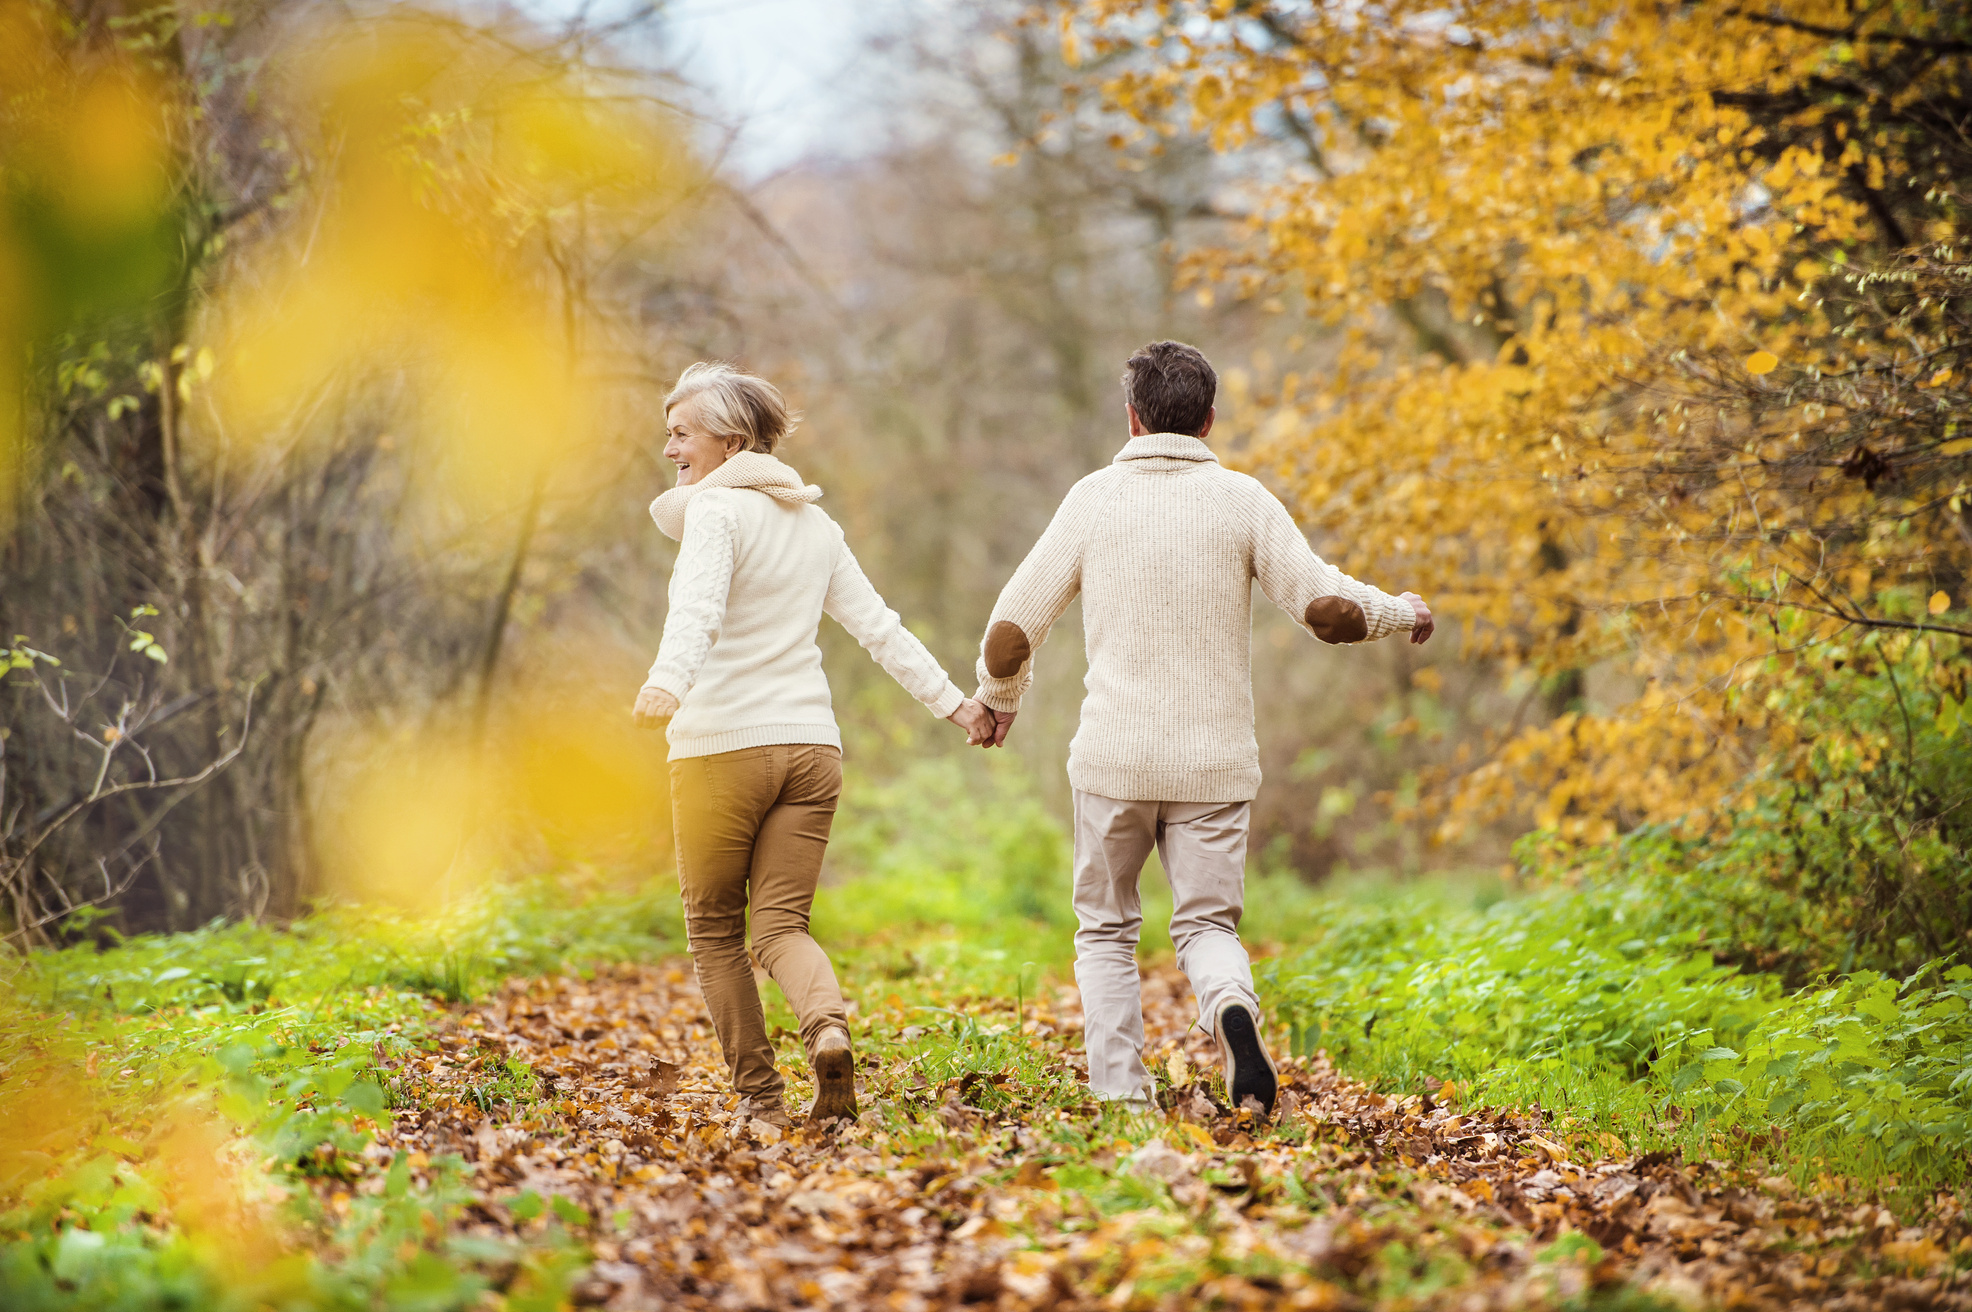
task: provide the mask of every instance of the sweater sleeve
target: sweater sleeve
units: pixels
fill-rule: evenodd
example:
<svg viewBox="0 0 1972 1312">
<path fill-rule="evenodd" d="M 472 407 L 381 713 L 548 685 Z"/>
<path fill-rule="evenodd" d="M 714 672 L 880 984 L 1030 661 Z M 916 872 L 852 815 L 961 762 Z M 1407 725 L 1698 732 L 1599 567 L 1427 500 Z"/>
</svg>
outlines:
<svg viewBox="0 0 1972 1312">
<path fill-rule="evenodd" d="M 922 642 L 905 627 L 896 611 L 889 609 L 861 569 L 849 546 L 842 540 L 824 602 L 824 612 L 836 619 L 901 686 L 936 716 L 943 718 L 955 713 L 965 696 Z"/>
<path fill-rule="evenodd" d="M 690 690 L 723 627 L 736 556 L 737 517 L 732 506 L 709 489 L 692 500 L 687 512 L 684 534 L 668 588 L 669 603 L 659 652 L 643 686 L 667 691 L 681 702 Z"/>
<path fill-rule="evenodd" d="M 1352 578 L 1316 555 L 1282 503 L 1258 481 L 1248 480 L 1259 513 L 1254 549 L 1254 572 L 1265 595 L 1316 637 L 1327 643 L 1353 643 L 1410 631 L 1417 621 L 1415 612 L 1408 602 Z"/>
<path fill-rule="evenodd" d="M 1070 491 L 1045 531 L 1003 589 L 992 612 L 977 664 L 978 700 L 996 711 L 1015 713 L 1033 681 L 1034 654 L 1081 587 L 1082 550 L 1092 494 L 1086 481 Z"/>
</svg>

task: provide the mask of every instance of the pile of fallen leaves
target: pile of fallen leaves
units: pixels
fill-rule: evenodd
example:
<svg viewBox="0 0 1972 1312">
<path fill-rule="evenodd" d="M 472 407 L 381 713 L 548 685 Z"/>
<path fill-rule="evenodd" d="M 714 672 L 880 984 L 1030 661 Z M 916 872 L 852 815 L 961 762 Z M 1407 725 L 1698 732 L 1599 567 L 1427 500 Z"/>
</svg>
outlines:
<svg viewBox="0 0 1972 1312">
<path fill-rule="evenodd" d="M 1223 1106 L 1213 1042 L 1194 1026 L 1189 987 L 1168 966 L 1145 976 L 1146 1025 L 1171 1108 L 1154 1116 L 1101 1113 L 1077 1092 L 1077 1002 L 1071 989 L 995 1028 L 996 1041 L 1032 1050 L 1028 1071 L 975 1069 L 929 1079 L 925 1029 L 897 1007 L 858 1020 L 861 1117 L 855 1125 L 783 1134 L 734 1098 L 688 965 L 672 963 L 511 983 L 492 1000 L 456 1012 L 432 1052 L 384 1061 L 398 1107 L 379 1152 L 424 1172 L 443 1153 L 469 1162 L 477 1201 L 451 1224 L 493 1238 L 565 1226 L 585 1237 L 594 1258 L 577 1298 L 612 1308 L 954 1307 L 1511 1307 L 1679 1304 L 1741 1307 L 1972 1308 L 1972 1227 L 1949 1194 L 1900 1218 L 1879 1200 L 1832 1188 L 1804 1197 L 1784 1178 L 1739 1178 L 1721 1164 L 1627 1156 L 1610 1136 L 1594 1154 L 1558 1141 L 1537 1115 L 1459 1105 L 1456 1089 L 1392 1100 L 1336 1073 L 1323 1056 L 1284 1064 L 1281 1107 L 1270 1125 Z M 1003 1020 L 1004 999 L 950 999 L 945 1014 Z M 796 1044 L 783 1035 L 792 1098 L 806 1092 Z M 382 1172 L 370 1171 L 353 1188 L 380 1189 Z"/>
</svg>

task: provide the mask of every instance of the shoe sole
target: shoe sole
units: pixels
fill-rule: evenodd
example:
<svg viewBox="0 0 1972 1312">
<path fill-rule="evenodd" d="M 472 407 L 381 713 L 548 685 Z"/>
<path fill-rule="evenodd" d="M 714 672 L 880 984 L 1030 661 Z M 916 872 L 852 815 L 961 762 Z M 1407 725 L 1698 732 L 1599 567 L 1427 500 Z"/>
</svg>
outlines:
<svg viewBox="0 0 1972 1312">
<path fill-rule="evenodd" d="M 1220 1025 L 1231 1066 L 1229 1086 L 1230 1101 L 1235 1111 L 1242 1107 L 1249 1096 L 1259 1102 L 1267 1116 L 1272 1116 L 1278 1091 L 1277 1078 L 1260 1039 L 1253 1017 L 1243 1006 L 1232 1006 L 1223 1013 Z"/>
<path fill-rule="evenodd" d="M 813 1068 L 817 1087 L 817 1098 L 808 1118 L 808 1124 L 814 1125 L 840 1118 L 854 1119 L 857 1114 L 853 1077 L 853 1059 L 851 1050 L 845 1048 L 826 1051 L 815 1056 Z"/>
</svg>

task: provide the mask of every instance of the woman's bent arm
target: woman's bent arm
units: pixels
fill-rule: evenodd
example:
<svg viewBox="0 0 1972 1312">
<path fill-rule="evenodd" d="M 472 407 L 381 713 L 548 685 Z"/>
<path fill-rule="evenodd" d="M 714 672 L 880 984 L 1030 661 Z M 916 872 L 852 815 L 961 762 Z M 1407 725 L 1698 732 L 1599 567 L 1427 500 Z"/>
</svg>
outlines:
<svg viewBox="0 0 1972 1312">
<path fill-rule="evenodd" d="M 839 622 L 901 686 L 939 718 L 949 718 L 966 698 L 923 644 L 904 627 L 898 614 L 887 607 L 865 575 L 845 541 L 841 545 L 824 603 L 824 611 Z"/>
<path fill-rule="evenodd" d="M 659 651 L 644 687 L 663 689 L 681 702 L 694 683 L 723 626 L 736 555 L 737 520 L 731 508 L 715 496 L 700 494 L 688 509 L 683 539 L 668 589 L 669 607 Z"/>
</svg>

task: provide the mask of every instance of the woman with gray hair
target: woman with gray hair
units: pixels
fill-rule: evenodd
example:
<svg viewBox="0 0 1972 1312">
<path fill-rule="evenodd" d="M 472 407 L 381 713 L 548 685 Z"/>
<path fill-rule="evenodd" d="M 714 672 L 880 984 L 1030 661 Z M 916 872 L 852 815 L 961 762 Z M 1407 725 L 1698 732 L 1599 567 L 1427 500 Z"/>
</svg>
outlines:
<svg viewBox="0 0 1972 1312">
<path fill-rule="evenodd" d="M 696 363 L 686 370 L 665 400 L 668 438 L 664 453 L 679 469 L 677 485 L 651 503 L 658 529 L 680 542 L 659 653 L 633 709 L 638 728 L 667 727 L 678 862 L 690 952 L 734 1085 L 757 1117 L 780 1126 L 790 1124 L 745 941 L 750 910 L 754 952 L 794 1009 L 817 1089 L 810 1124 L 856 1115 L 853 1066 L 843 998 L 828 958 L 807 929 L 841 783 L 841 742 L 816 636 L 822 614 L 833 616 L 918 701 L 983 745 L 995 730 L 992 714 L 963 693 L 869 583 L 834 520 L 813 503 L 822 495 L 773 454 L 793 423 L 781 393 L 768 382 L 725 363 Z"/>
</svg>

